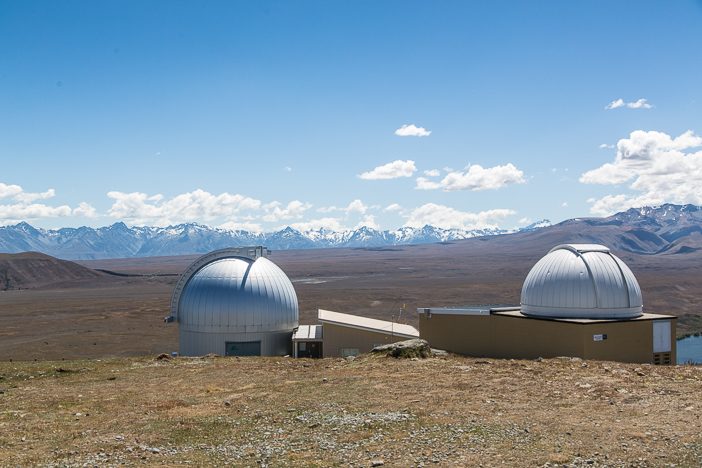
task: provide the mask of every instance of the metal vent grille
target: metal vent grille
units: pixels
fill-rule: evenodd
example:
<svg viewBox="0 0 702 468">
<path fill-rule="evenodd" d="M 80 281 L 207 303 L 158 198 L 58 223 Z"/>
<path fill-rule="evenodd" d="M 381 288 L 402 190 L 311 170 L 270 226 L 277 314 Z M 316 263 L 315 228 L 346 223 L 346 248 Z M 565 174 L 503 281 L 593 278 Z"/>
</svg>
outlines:
<svg viewBox="0 0 702 468">
<path fill-rule="evenodd" d="M 671 354 L 670 352 L 667 352 L 663 353 L 654 353 L 653 356 L 653 364 L 656 365 L 671 365 L 672 363 L 672 359 Z"/>
</svg>

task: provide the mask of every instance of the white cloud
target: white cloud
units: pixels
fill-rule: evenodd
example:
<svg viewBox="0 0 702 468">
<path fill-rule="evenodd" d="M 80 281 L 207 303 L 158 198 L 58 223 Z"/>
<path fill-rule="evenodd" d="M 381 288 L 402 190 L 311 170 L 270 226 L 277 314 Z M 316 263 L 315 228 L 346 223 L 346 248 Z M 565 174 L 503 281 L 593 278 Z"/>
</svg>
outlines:
<svg viewBox="0 0 702 468">
<path fill-rule="evenodd" d="M 456 228 L 459 229 L 473 229 L 494 228 L 498 227 L 497 222 L 508 216 L 515 214 L 515 211 L 508 209 L 496 209 L 484 211 L 476 213 L 470 212 L 463 212 L 447 206 L 431 203 L 427 203 L 413 210 L 409 215 L 405 226 L 414 227 L 422 227 L 426 225 L 430 225 L 446 229 Z"/>
<path fill-rule="evenodd" d="M 417 177 L 416 182 L 415 189 L 420 190 L 434 190 L 440 188 L 441 186 L 440 182 L 433 181 L 428 179 L 424 177 Z"/>
<path fill-rule="evenodd" d="M 292 172 L 293 168 L 289 166 L 286 166 L 282 169 L 286 172 Z"/>
<path fill-rule="evenodd" d="M 91 217 L 95 217 L 95 209 L 90 205 L 82 201 L 77 208 L 72 208 L 68 205 L 52 206 L 41 203 L 35 203 L 35 201 L 53 198 L 56 194 L 55 189 L 49 189 L 43 192 L 25 192 L 21 186 L 17 185 L 11 185 L 0 183 L 0 199 L 10 199 L 4 204 L 0 205 L 0 225 L 13 224 L 23 221 L 30 221 L 45 218 L 67 217 L 72 216 Z"/>
<path fill-rule="evenodd" d="M 222 229 L 236 231 L 242 230 L 254 233 L 260 233 L 264 231 L 261 225 L 257 223 L 243 222 L 230 221 L 222 224 L 218 227 Z"/>
<path fill-rule="evenodd" d="M 568 202 L 562 202 L 561 207 L 566 208 L 564 207 L 568 207 Z"/>
<path fill-rule="evenodd" d="M 0 198 L 5 198 L 14 197 L 22 193 L 23 191 L 22 187 L 18 185 L 8 185 L 0 182 Z"/>
<path fill-rule="evenodd" d="M 430 170 L 426 170 L 422 173 L 426 176 L 431 177 L 437 177 L 440 175 L 440 171 L 437 169 L 432 169 Z"/>
<path fill-rule="evenodd" d="M 330 206 L 317 208 L 319 209 L 315 210 L 320 213 L 343 212 L 347 214 L 355 213 L 364 214 L 370 208 L 359 199 L 356 199 L 351 202 L 345 207 Z"/>
<path fill-rule="evenodd" d="M 395 211 L 400 211 L 402 210 L 402 206 L 396 203 L 393 203 L 384 208 L 384 211 L 392 212 Z"/>
<path fill-rule="evenodd" d="M 532 223 L 532 222 L 531 218 L 526 217 L 522 217 L 524 218 L 519 219 L 518 224 L 521 225 L 527 225 Z"/>
<path fill-rule="evenodd" d="M 95 208 L 89 204 L 85 202 L 81 202 L 77 208 L 73 209 L 72 214 L 75 216 L 89 218 L 95 218 L 97 215 Z"/>
<path fill-rule="evenodd" d="M 612 149 L 616 146 L 615 145 L 609 144 L 602 143 L 604 144 L 600 144 L 599 147 L 601 149 Z"/>
<path fill-rule="evenodd" d="M 431 190 L 441 188 L 445 191 L 467 190 L 476 191 L 500 188 L 510 184 L 526 183 L 523 172 L 510 163 L 507 164 L 495 166 L 490 168 L 484 168 L 479 165 L 471 165 L 467 167 L 465 172 L 458 171 L 450 172 L 439 182 L 434 182 L 422 177 L 417 178 L 415 188 L 421 190 Z"/>
<path fill-rule="evenodd" d="M 37 200 L 43 200 L 53 198 L 55 195 L 55 189 L 48 189 L 47 191 L 38 193 L 24 192 L 18 194 L 14 196 L 14 199 L 24 203 L 31 203 Z"/>
<path fill-rule="evenodd" d="M 404 124 L 399 128 L 394 131 L 395 135 L 403 137 L 411 136 L 418 137 L 425 137 L 429 136 L 432 132 L 427 130 L 423 127 L 418 127 L 413 124 Z"/>
<path fill-rule="evenodd" d="M 622 97 L 611 102 L 605 106 L 605 110 L 611 110 L 624 107 L 632 109 L 650 109 L 654 106 L 647 102 L 647 99 L 641 98 L 635 101 L 629 102 L 625 102 Z"/>
<path fill-rule="evenodd" d="M 637 130 L 631 133 L 629 138 L 619 140 L 614 161 L 582 174 L 579 180 L 583 183 L 613 185 L 629 183 L 628 188 L 639 194 L 632 195 L 622 194 L 608 195 L 592 202 L 591 213 L 602 216 L 633 207 L 662 204 L 667 202 L 682 204 L 689 203 L 702 205 L 702 151 L 692 151 L 702 146 L 702 137 L 695 135 L 692 131 L 688 131 L 675 138 L 662 132 Z"/>
<path fill-rule="evenodd" d="M 339 218 L 328 217 L 324 218 L 315 219 L 304 222 L 299 222 L 291 224 L 289 226 L 302 232 L 313 230 L 318 230 L 322 229 L 336 231 L 342 231 L 346 229 L 346 227 L 342 225 Z"/>
<path fill-rule="evenodd" d="M 23 221 L 45 218 L 64 217 L 72 216 L 73 211 L 70 206 L 65 205 L 57 206 L 49 206 L 42 204 L 20 204 L 0 205 L 0 224 L 12 224 Z"/>
<path fill-rule="evenodd" d="M 641 98 L 636 101 L 627 103 L 627 107 L 633 109 L 649 109 L 653 107 L 652 105 L 648 103 L 646 99 Z"/>
<path fill-rule="evenodd" d="M 136 224 L 143 224 L 166 225 L 178 222 L 191 222 L 203 220 L 208 221 L 223 217 L 228 218 L 244 210 L 253 210 L 261 208 L 261 201 L 238 194 L 230 194 L 226 192 L 215 195 L 200 189 L 194 191 L 181 194 L 169 199 L 160 194 L 150 196 L 144 193 L 138 192 L 127 193 L 116 191 L 107 192 L 107 196 L 115 201 L 108 212 L 110 216 Z"/>
<path fill-rule="evenodd" d="M 345 210 L 348 213 L 356 213 L 363 214 L 367 212 L 368 206 L 364 205 L 362 201 L 358 199 L 356 199 L 349 203 Z"/>
<path fill-rule="evenodd" d="M 310 209 L 312 205 L 298 200 L 293 200 L 284 207 L 278 202 L 274 202 L 264 205 L 264 208 L 268 213 L 262 217 L 263 220 L 269 222 L 276 222 L 282 220 L 298 219 L 302 218 L 305 212 Z"/>
<path fill-rule="evenodd" d="M 416 170 L 415 162 L 411 160 L 397 160 L 381 166 L 379 166 L 370 171 L 362 173 L 358 177 L 365 180 L 383 180 L 404 177 L 411 177 L 417 169 Z"/>
<path fill-rule="evenodd" d="M 618 108 L 626 106 L 625 105 L 625 101 L 624 103 L 623 99 L 619 98 L 611 102 L 606 106 L 605 105 L 605 110 L 609 110 Z"/>
<path fill-rule="evenodd" d="M 367 227 L 372 229 L 379 230 L 380 228 L 373 215 L 367 215 L 362 219 L 360 220 L 358 224 L 353 228 L 356 229 L 363 227 Z"/>
</svg>

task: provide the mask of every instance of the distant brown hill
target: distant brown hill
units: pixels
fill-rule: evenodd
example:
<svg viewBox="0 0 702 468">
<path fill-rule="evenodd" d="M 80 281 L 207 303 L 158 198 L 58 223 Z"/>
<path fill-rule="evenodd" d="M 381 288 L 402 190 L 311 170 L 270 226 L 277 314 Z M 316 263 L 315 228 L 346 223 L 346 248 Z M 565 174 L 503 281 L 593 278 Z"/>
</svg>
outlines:
<svg viewBox="0 0 702 468">
<path fill-rule="evenodd" d="M 69 261 L 62 260 L 37 252 L 26 252 L 17 254 L 0 254 L 0 290 L 23 289 L 31 289 L 58 283 L 80 280 L 93 279 L 104 276 L 104 274 Z"/>
</svg>

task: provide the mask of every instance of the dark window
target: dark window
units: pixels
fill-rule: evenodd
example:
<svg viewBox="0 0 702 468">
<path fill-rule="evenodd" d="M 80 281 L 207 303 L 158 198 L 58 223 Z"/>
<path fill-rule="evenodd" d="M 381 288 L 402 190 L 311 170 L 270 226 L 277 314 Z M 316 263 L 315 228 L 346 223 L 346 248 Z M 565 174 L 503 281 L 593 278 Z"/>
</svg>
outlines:
<svg viewBox="0 0 702 468">
<path fill-rule="evenodd" d="M 300 358 L 322 358 L 322 342 L 298 342 L 298 352 L 297 356 Z"/>
</svg>

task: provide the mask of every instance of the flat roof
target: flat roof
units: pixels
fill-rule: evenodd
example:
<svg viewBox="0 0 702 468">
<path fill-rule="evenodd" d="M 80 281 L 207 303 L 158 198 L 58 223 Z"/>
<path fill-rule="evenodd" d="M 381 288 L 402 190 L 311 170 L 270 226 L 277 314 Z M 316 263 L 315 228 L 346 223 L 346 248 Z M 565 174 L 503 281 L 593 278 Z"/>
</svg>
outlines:
<svg viewBox="0 0 702 468">
<path fill-rule="evenodd" d="M 323 338 L 323 329 L 322 325 L 300 325 L 293 335 L 293 341 L 321 341 Z"/>
<path fill-rule="evenodd" d="M 489 305 L 480 305 L 478 306 L 439 307 L 432 307 L 418 308 L 417 312 L 421 314 L 427 313 L 431 314 L 448 315 L 489 315 L 492 313 L 500 311 L 508 311 L 519 310 L 520 306 L 508 305 L 497 305 L 493 306 Z"/>
<path fill-rule="evenodd" d="M 419 331 L 415 328 L 409 325 L 397 323 L 337 312 L 322 309 L 318 309 L 318 318 L 320 322 L 333 324 L 369 331 L 382 333 L 390 335 L 397 335 L 412 338 L 419 337 Z"/>
<path fill-rule="evenodd" d="M 615 318 L 611 319 L 599 318 L 595 319 L 573 318 L 535 317 L 522 314 L 520 310 L 511 310 L 507 311 L 495 311 L 491 314 L 496 315 L 524 319 L 556 321 L 583 324 L 622 322 L 669 319 L 676 319 L 676 316 L 668 315 L 645 313 L 638 317 L 630 318 Z"/>
</svg>

